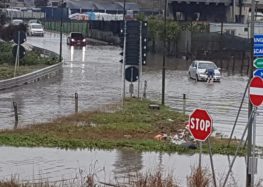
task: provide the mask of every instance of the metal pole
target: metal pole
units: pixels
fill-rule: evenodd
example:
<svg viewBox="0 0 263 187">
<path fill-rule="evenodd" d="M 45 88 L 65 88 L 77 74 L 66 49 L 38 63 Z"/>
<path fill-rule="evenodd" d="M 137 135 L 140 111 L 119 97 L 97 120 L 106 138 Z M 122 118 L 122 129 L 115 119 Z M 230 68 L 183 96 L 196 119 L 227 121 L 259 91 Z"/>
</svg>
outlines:
<svg viewBox="0 0 263 187">
<path fill-rule="evenodd" d="M 127 31 L 125 18 L 126 14 L 126 0 L 123 0 L 123 30 L 124 38 L 123 53 L 123 65 L 122 69 L 123 73 L 122 72 L 123 80 L 123 87 L 122 100 L 122 104 L 124 107 L 125 93 L 125 62 L 126 64 L 125 60 L 126 61 L 125 57 L 126 49 L 126 35 Z"/>
<path fill-rule="evenodd" d="M 125 21 L 126 11 L 126 0 L 123 0 L 123 23 Z"/>
<path fill-rule="evenodd" d="M 236 119 L 235 120 L 234 125 L 232 129 L 230 137 L 228 142 L 228 146 L 229 146 L 232 139 L 232 138 L 236 124 L 237 124 L 238 118 L 240 114 L 241 110 L 244 100 L 244 99 L 246 95 L 246 94 L 250 81 L 248 81 L 244 92 L 243 95 L 241 103 L 239 107 L 239 108 Z"/>
<path fill-rule="evenodd" d="M 249 117 L 248 121 L 243 133 L 239 144 L 237 148 L 233 159 L 230 166 L 226 177 L 222 187 L 225 187 L 227 180 L 234 164 L 236 158 L 238 153 L 239 149 L 240 148 L 242 143 L 247 130 L 250 125 L 251 127 L 251 123 L 253 119 L 256 112 L 256 108 L 255 111 L 251 111 L 251 113 Z M 248 164 L 247 166 L 247 173 L 248 171 Z M 249 158 L 246 159 L 249 160 Z M 249 185 L 248 187 L 250 187 Z M 250 181 L 251 183 L 251 180 Z"/>
<path fill-rule="evenodd" d="M 185 112 L 186 108 L 186 94 L 183 94 L 183 114 L 185 114 L 186 110 Z"/>
<path fill-rule="evenodd" d="M 256 117 L 257 113 L 256 111 L 254 119 L 252 125 L 253 123 L 253 140 L 252 155 L 252 162 L 251 167 L 252 165 L 251 170 L 252 170 L 251 173 L 252 177 L 251 175 L 251 186 L 254 187 L 254 181 L 255 183 L 254 177 L 255 171 L 254 173 L 256 166 L 254 161 L 255 159 L 255 152 L 256 136 Z"/>
<path fill-rule="evenodd" d="M 235 17 L 235 8 L 236 4 L 235 0 L 233 0 L 233 22 L 234 24 L 236 20 Z"/>
<path fill-rule="evenodd" d="M 75 113 L 78 113 L 78 93 L 75 93 Z"/>
<path fill-rule="evenodd" d="M 202 143 L 200 140 L 199 145 L 200 149 L 199 156 L 199 167 L 201 170 L 202 163 L 201 165 L 202 157 Z"/>
<path fill-rule="evenodd" d="M 18 124 L 18 116 L 17 103 L 15 102 L 13 102 L 14 111 L 15 117 L 15 124 L 14 128 L 16 128 Z"/>
<path fill-rule="evenodd" d="M 164 34 L 163 49 L 163 59 L 162 74 L 162 105 L 166 104 L 165 103 L 165 74 L 166 58 L 166 29 L 167 13 L 167 0 L 165 0 L 165 4 L 164 17 Z"/>
<path fill-rule="evenodd" d="M 60 12 L 61 10 L 60 15 L 60 43 L 59 58 L 59 62 L 63 61 L 62 60 L 62 33 L 63 19 L 63 0 L 61 0 L 61 3 Z"/>
<path fill-rule="evenodd" d="M 251 46 L 250 51 L 251 52 L 250 57 L 251 58 L 250 63 L 250 70 L 249 74 L 250 80 L 253 76 L 253 70 L 254 52 L 254 22 L 255 4 L 255 0 L 252 0 L 251 3 L 251 14 L 250 37 Z M 252 124 L 249 124 L 248 128 L 247 141 L 248 139 L 247 150 L 247 159 L 246 176 L 246 186 L 249 187 L 251 186 L 251 174 L 249 174 L 249 167 L 250 163 L 249 159 L 251 156 L 252 137 Z M 249 99 L 248 110 L 248 116 L 251 116 L 252 110 L 252 104 Z"/>
<path fill-rule="evenodd" d="M 14 77 L 16 77 L 16 74 L 17 68 L 19 65 L 19 55 L 20 41 L 20 31 L 17 32 L 18 36 L 16 37 L 18 37 L 18 41 L 16 54 L 15 65 L 14 73 Z"/>
<path fill-rule="evenodd" d="M 139 50 L 140 48 L 139 63 L 139 70 L 138 85 L 138 99 L 140 96 L 140 86 L 141 82 L 140 79 L 141 81 L 142 71 L 142 24 L 143 24 L 140 20 L 140 46 Z"/>
<path fill-rule="evenodd" d="M 212 172 L 213 177 L 214 187 L 217 187 L 216 183 L 216 179 L 214 169 L 213 161 L 212 157 L 212 153 L 210 139 L 209 137 L 208 139 L 209 153 L 211 166 Z"/>
<path fill-rule="evenodd" d="M 124 21 L 124 32 L 123 30 L 124 34 L 124 38 L 123 53 L 123 63 L 122 70 L 123 74 L 122 72 L 123 80 L 123 88 L 122 99 L 122 103 L 124 106 L 125 94 L 125 67 L 126 61 L 125 57 L 126 49 L 126 31 L 127 33 L 126 29 L 127 31 L 126 25 L 126 21 Z"/>
</svg>

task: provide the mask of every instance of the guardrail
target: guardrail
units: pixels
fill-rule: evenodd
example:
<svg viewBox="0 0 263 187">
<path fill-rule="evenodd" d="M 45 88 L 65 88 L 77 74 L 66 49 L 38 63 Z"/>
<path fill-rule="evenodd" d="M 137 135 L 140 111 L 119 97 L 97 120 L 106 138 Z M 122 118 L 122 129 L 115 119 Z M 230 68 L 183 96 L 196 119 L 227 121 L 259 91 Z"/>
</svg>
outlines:
<svg viewBox="0 0 263 187">
<path fill-rule="evenodd" d="M 35 82 L 39 81 L 44 78 L 49 78 L 55 75 L 61 71 L 63 62 L 61 62 L 50 66 L 33 72 L 23 75 L 9 79 L 4 80 L 0 80 L 0 90 L 8 89 Z M 51 51 L 33 46 L 32 50 L 39 51 L 44 55 L 50 56 L 53 57 L 58 57 L 58 54 L 55 53 Z"/>
</svg>

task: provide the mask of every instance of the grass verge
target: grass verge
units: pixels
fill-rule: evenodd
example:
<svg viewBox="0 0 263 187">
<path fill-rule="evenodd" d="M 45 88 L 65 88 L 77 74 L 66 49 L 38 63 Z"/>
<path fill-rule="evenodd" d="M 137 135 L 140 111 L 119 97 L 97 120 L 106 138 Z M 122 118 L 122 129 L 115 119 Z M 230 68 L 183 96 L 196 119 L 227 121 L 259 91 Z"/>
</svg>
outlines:
<svg viewBox="0 0 263 187">
<path fill-rule="evenodd" d="M 148 100 L 140 100 L 132 98 L 126 100 L 123 110 L 112 109 L 107 112 L 101 112 L 97 111 L 93 112 L 84 112 L 57 119 L 50 123 L 32 125 L 26 128 L 11 130 L 4 130 L 0 132 L 0 145 L 34 147 L 54 147 L 74 149 L 80 148 L 101 149 L 129 148 L 140 151 L 161 151 L 165 152 L 192 153 L 198 152 L 198 149 L 191 149 L 165 141 L 158 141 L 154 139 L 155 135 L 161 132 L 165 132 L 172 135 L 176 131 L 185 127 L 186 116 L 180 113 L 176 112 L 165 106 L 161 106 L 159 110 L 153 110 L 148 107 L 152 102 Z M 236 147 L 236 141 L 228 147 L 225 139 L 220 139 L 212 138 L 211 141 L 213 153 L 226 154 L 234 154 Z M 208 154 L 208 147 L 205 142 L 203 145 L 203 152 Z M 239 153 L 239 155 L 245 155 L 245 151 L 243 148 Z"/>
</svg>

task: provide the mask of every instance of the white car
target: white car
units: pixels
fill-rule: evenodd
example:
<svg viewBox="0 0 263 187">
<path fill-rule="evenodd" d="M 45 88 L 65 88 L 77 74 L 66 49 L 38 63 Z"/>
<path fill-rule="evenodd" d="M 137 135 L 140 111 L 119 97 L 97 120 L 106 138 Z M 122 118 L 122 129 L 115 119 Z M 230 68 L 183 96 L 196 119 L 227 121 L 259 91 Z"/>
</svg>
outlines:
<svg viewBox="0 0 263 187">
<path fill-rule="evenodd" d="M 188 73 L 190 78 L 192 78 L 198 81 L 204 80 L 202 81 L 207 81 L 208 78 L 207 71 L 212 69 L 214 70 L 214 74 L 213 79 L 215 81 L 220 81 L 221 77 L 220 68 L 218 68 L 214 62 L 208 61 L 197 60 L 193 61 L 189 68 Z"/>
<path fill-rule="evenodd" d="M 11 22 L 11 24 L 15 25 L 19 25 L 24 23 L 25 22 L 21 19 L 13 19 Z"/>
<path fill-rule="evenodd" d="M 27 34 L 30 36 L 42 36 L 43 38 L 44 34 L 44 30 L 42 24 L 36 23 L 32 23 L 28 25 L 28 29 Z"/>
</svg>

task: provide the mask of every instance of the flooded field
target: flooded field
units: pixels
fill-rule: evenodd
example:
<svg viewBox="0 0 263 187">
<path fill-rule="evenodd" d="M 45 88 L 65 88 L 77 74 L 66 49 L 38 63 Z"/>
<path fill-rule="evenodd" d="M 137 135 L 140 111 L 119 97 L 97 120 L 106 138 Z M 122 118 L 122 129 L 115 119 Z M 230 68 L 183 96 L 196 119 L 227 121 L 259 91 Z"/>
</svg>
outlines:
<svg viewBox="0 0 263 187">
<path fill-rule="evenodd" d="M 122 66 L 119 62 L 120 58 L 120 48 L 112 46 L 87 46 L 83 48 L 68 47 L 63 37 L 63 57 L 65 61 L 61 75 L 55 78 L 0 92 L 0 128 L 13 128 L 15 119 L 12 105 L 13 101 L 17 102 L 19 115 L 19 127 L 29 124 L 50 121 L 57 117 L 66 115 L 74 112 L 74 94 L 79 93 L 79 111 L 91 111 L 112 103 L 119 102 L 121 98 L 122 88 Z M 0 166 L 2 179 L 7 178 L 14 174 L 18 174 L 21 179 L 34 181 L 35 180 L 46 179 L 53 181 L 64 179 L 73 179 L 80 176 L 80 171 L 87 173 L 95 167 L 102 172 L 96 172 L 102 177 L 109 179 L 115 175 L 119 177 L 130 172 L 143 172 L 148 170 L 161 169 L 165 172 L 173 171 L 175 177 L 183 187 L 186 182 L 186 176 L 190 174 L 191 166 L 198 165 L 198 155 L 187 155 L 152 153 L 142 153 L 122 151 L 107 151 L 87 150 L 69 151 L 56 149 L 34 148 L 23 148 L 1 147 L 2 158 Z M 202 108 L 207 109 L 213 119 L 216 130 L 224 135 L 229 136 L 237 114 L 248 79 L 246 76 L 232 75 L 223 72 L 223 77 L 221 83 L 207 84 L 203 82 L 196 82 L 188 78 L 187 71 L 188 65 L 183 65 L 175 61 L 166 72 L 166 82 L 165 103 L 178 111 L 183 111 L 183 94 L 186 95 L 185 105 L 186 113 L 189 114 L 194 108 Z M 161 100 L 162 77 L 160 68 L 161 58 L 149 58 L 151 59 L 147 66 L 143 66 L 143 75 L 141 79 L 141 87 L 146 79 L 147 82 L 147 98 L 157 101 Z M 59 38 L 57 34 L 47 33 L 44 38 L 28 37 L 28 43 L 57 52 L 59 51 Z M 233 170 L 232 182 L 238 184 L 235 186 L 244 186 L 245 174 L 245 159 L 239 156 Z M 229 161 L 227 156 L 214 155 L 215 166 L 219 182 L 227 171 Z M 246 96 L 234 136 L 239 138 L 242 133 L 247 121 L 247 112 L 248 100 Z M 257 119 L 257 145 L 263 145 L 263 136 L 262 111 L 260 107 Z M 257 180 L 263 177 L 263 162 L 259 158 Z M 204 163 L 209 168 L 209 156 L 204 156 Z M 135 84 L 135 93 L 137 93 L 137 84 Z M 126 91 L 128 91 L 128 84 L 126 81 Z M 130 163 L 134 163 L 132 169 Z"/>
</svg>

